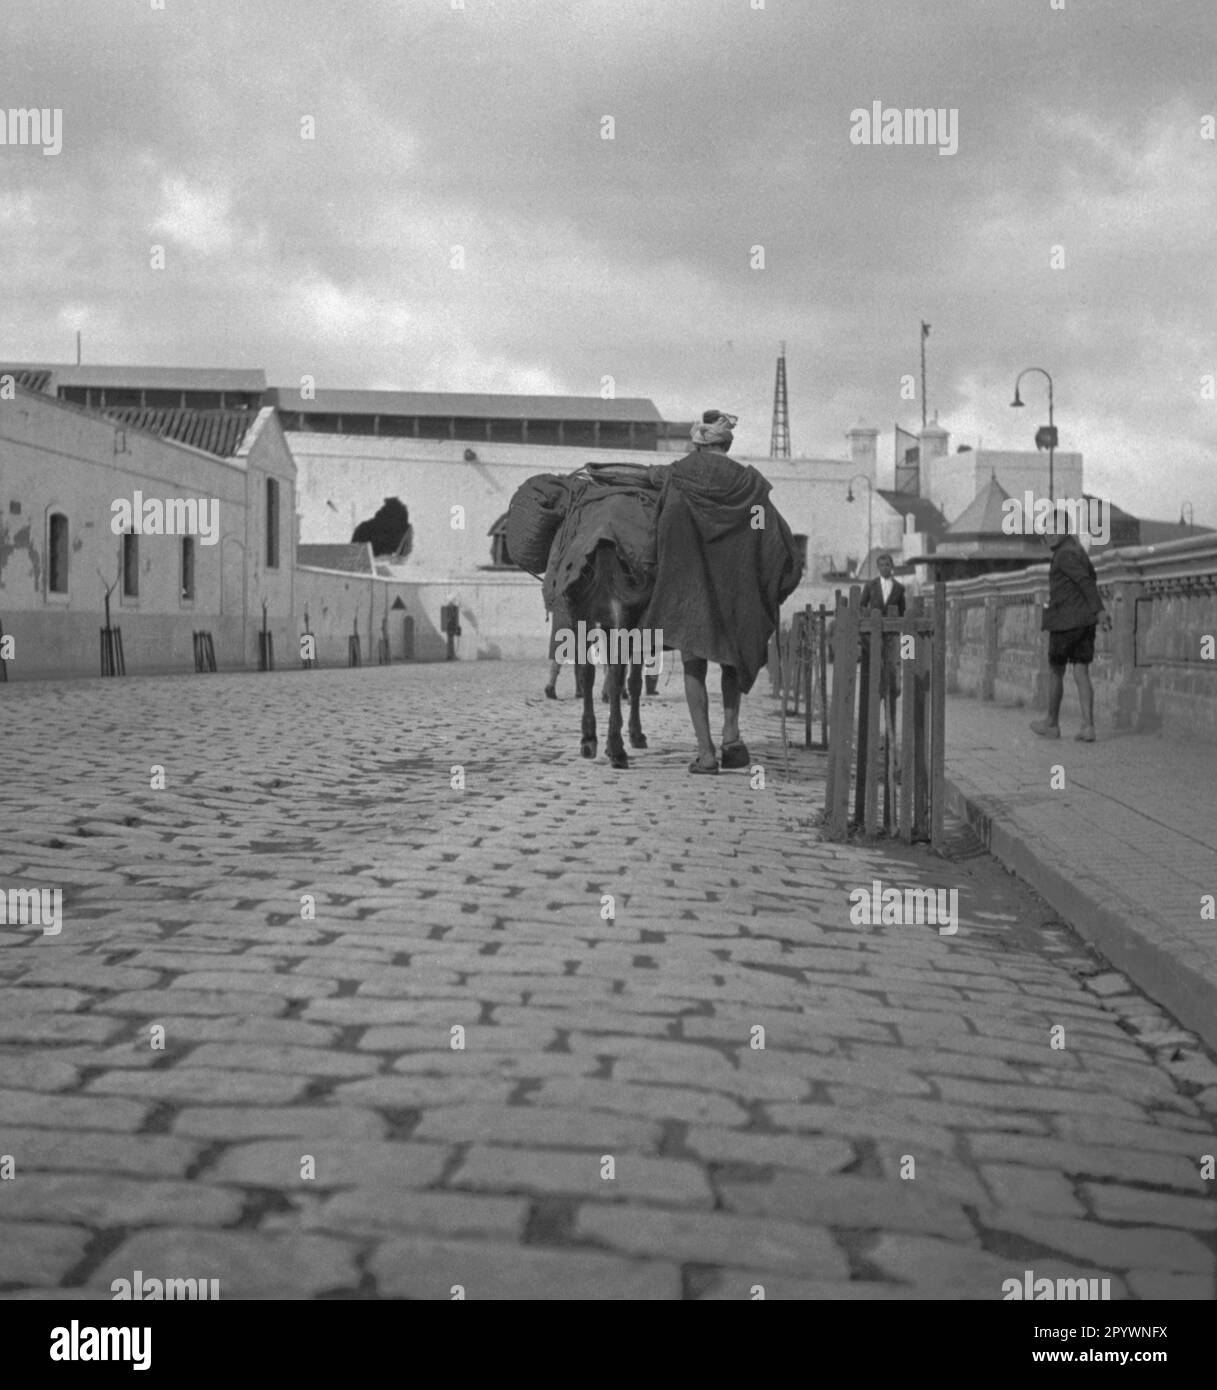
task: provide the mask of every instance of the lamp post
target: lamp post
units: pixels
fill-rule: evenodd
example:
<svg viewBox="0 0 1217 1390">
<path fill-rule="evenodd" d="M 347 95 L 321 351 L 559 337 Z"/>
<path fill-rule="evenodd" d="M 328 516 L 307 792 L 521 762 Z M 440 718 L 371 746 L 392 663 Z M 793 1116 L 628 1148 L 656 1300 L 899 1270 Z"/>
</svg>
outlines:
<svg viewBox="0 0 1217 1390">
<path fill-rule="evenodd" d="M 851 503 L 855 500 L 852 486 L 853 482 L 859 479 L 867 484 L 868 491 L 868 536 L 866 560 L 869 560 L 873 545 L 873 502 L 874 490 L 872 482 L 867 475 L 859 473 L 850 478 L 847 485 L 847 502 Z"/>
<path fill-rule="evenodd" d="M 1049 500 L 1055 503 L 1054 474 L 1054 455 L 1057 436 L 1054 423 L 1053 384 L 1051 376 L 1045 369 L 1038 367 L 1029 367 L 1020 372 L 1016 380 L 1014 398 L 1011 404 L 1011 408 L 1020 408 L 1024 406 L 1019 393 L 1019 386 L 1023 377 L 1030 372 L 1039 372 L 1046 377 L 1048 385 L 1049 432 L 1048 436 L 1049 464 Z"/>
</svg>

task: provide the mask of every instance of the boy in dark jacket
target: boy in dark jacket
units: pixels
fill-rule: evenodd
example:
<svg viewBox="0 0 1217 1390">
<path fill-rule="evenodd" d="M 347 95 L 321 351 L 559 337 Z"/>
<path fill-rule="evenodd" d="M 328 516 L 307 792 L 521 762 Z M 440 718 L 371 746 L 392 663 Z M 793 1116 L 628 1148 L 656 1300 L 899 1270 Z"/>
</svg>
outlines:
<svg viewBox="0 0 1217 1390">
<path fill-rule="evenodd" d="M 1094 567 L 1076 536 L 1069 533 L 1067 512 L 1061 510 L 1056 514 L 1054 532 L 1047 538 L 1053 553 L 1049 577 L 1049 602 L 1042 615 L 1042 628 L 1049 632 L 1049 661 L 1050 669 L 1048 717 L 1029 726 L 1037 735 L 1047 738 L 1060 738 L 1059 717 L 1063 696 L 1065 665 L 1073 665 L 1083 724 L 1075 739 L 1092 743 L 1096 737 L 1093 714 L 1094 694 L 1088 668 L 1094 656 L 1095 632 L 1101 620 L 1105 632 L 1112 625 L 1098 592 Z"/>
</svg>

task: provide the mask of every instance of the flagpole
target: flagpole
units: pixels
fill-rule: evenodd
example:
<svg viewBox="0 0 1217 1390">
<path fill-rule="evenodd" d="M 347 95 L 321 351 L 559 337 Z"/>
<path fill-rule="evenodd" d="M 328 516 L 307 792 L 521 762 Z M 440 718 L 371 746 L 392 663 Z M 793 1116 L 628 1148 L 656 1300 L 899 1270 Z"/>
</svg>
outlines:
<svg viewBox="0 0 1217 1390">
<path fill-rule="evenodd" d="M 926 429 L 927 421 L 926 376 L 926 358 L 925 343 L 930 326 L 921 320 L 920 350 L 921 354 L 921 398 L 922 428 Z"/>
</svg>

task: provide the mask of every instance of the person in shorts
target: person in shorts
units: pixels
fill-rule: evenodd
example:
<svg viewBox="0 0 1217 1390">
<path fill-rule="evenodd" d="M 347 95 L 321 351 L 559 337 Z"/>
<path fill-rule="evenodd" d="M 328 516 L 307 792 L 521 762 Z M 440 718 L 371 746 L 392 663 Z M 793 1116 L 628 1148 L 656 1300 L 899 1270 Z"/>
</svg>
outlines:
<svg viewBox="0 0 1217 1390">
<path fill-rule="evenodd" d="M 1047 537 L 1052 553 L 1049 581 L 1049 601 L 1042 614 L 1042 628 L 1049 633 L 1049 690 L 1047 718 L 1032 722 L 1030 729 L 1040 737 L 1060 738 L 1059 716 L 1063 698 L 1065 668 L 1072 664 L 1082 717 L 1081 728 L 1075 737 L 1078 741 L 1093 742 L 1096 738 L 1094 723 L 1094 693 L 1089 669 L 1094 656 L 1096 628 L 1101 624 L 1106 631 L 1111 625 L 1110 615 L 1106 613 L 1096 583 L 1096 570 L 1077 537 L 1069 532 L 1068 512 L 1057 508 L 1052 533 Z"/>
</svg>

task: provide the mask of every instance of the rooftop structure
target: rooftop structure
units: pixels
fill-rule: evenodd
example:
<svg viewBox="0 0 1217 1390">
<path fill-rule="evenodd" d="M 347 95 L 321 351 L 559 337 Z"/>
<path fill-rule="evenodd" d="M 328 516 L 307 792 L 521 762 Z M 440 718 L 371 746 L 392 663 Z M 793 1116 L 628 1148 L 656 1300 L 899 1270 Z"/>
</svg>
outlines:
<svg viewBox="0 0 1217 1390">
<path fill-rule="evenodd" d="M 102 410 L 255 410 L 268 404 L 279 410 L 283 429 L 298 432 L 665 451 L 688 448 L 690 425 L 686 422 L 665 422 L 650 399 L 368 390 L 324 389 L 302 392 L 301 386 L 269 387 L 262 369 L 225 369 L 19 363 L 0 368 L 13 375 L 20 385 L 87 408 Z"/>
</svg>

